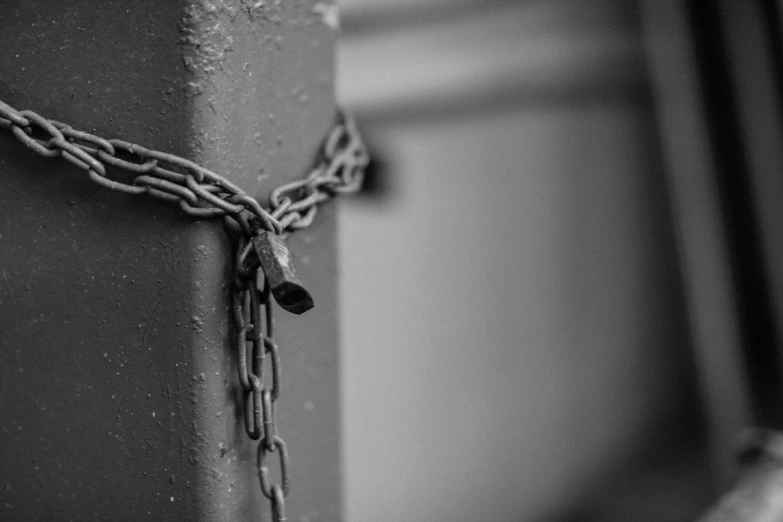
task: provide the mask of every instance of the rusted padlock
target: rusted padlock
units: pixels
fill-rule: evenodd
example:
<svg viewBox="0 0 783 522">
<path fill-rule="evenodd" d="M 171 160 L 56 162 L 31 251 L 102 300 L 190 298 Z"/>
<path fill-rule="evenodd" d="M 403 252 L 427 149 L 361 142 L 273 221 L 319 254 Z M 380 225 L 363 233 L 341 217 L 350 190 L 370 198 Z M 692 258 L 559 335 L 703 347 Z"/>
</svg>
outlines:
<svg viewBox="0 0 783 522">
<path fill-rule="evenodd" d="M 295 266 L 292 254 L 281 237 L 267 231 L 261 231 L 253 239 L 253 245 L 268 285 L 274 298 L 282 308 L 292 313 L 299 315 L 313 308 L 314 304 L 312 297 L 302 284 Z"/>
</svg>

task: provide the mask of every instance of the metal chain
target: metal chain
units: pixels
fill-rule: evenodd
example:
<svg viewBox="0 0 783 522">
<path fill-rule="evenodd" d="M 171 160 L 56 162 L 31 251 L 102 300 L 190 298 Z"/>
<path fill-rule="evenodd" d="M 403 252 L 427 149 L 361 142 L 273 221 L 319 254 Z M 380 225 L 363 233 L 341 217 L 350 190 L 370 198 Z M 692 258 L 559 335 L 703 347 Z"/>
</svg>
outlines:
<svg viewBox="0 0 783 522">
<path fill-rule="evenodd" d="M 338 194 L 356 192 L 361 186 L 364 171 L 369 159 L 364 145 L 352 119 L 339 111 L 335 124 L 329 132 L 313 168 L 305 178 L 287 183 L 273 190 L 269 196 L 269 208 L 265 209 L 253 198 L 223 176 L 184 158 L 117 139 L 105 139 L 83 131 L 78 131 L 63 123 L 45 118 L 29 110 L 18 111 L 0 100 L 0 128 L 10 130 L 17 139 L 38 154 L 47 157 L 61 157 L 87 172 L 90 179 L 109 189 L 135 195 L 145 193 L 158 198 L 179 204 L 184 212 L 200 218 L 229 216 L 241 226 L 246 235 L 260 228 L 279 234 L 308 227 L 313 221 L 319 204 Z M 132 184 L 108 178 L 106 170 L 109 166 L 135 174 Z"/>
<path fill-rule="evenodd" d="M 260 441 L 257 447 L 257 468 L 262 494 L 270 500 L 273 521 L 286 521 L 285 500 L 290 490 L 288 449 L 277 428 L 274 408 L 280 392 L 281 372 L 279 349 L 273 337 L 273 311 L 269 288 L 253 252 L 252 237 L 261 229 L 280 235 L 308 227 L 313 221 L 319 205 L 338 194 L 359 191 L 369 157 L 353 121 L 341 111 L 323 144 L 314 166 L 306 177 L 284 184 L 271 191 L 267 209 L 226 178 L 187 159 L 117 139 L 105 139 L 44 117 L 28 110 L 18 111 L 0 100 L 0 128 L 8 130 L 27 147 L 44 157 L 61 157 L 87 173 L 90 179 L 109 189 L 133 195 L 146 194 L 178 204 L 183 211 L 198 218 L 223 217 L 228 233 L 237 240 L 232 290 L 232 311 L 237 335 L 236 352 L 239 383 L 244 391 L 244 420 L 246 432 L 251 439 Z M 269 453 L 277 453 L 280 471 L 280 483 L 270 482 L 266 458 Z M 130 184 L 107 177 L 107 167 L 130 172 L 135 176 Z M 263 374 L 267 354 L 271 361 L 271 374 L 268 379 Z"/>
</svg>

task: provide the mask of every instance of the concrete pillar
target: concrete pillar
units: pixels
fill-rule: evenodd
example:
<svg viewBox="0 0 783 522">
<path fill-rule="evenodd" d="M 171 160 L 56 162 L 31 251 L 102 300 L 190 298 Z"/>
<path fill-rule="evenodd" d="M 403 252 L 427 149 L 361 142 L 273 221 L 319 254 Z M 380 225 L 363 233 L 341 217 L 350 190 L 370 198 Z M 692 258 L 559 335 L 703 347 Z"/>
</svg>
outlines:
<svg viewBox="0 0 783 522">
<path fill-rule="evenodd" d="M 233 349 L 234 335 L 229 306 L 232 247 L 219 220 L 195 220 L 175 206 L 155 199 L 112 192 L 91 182 L 84 172 L 57 158 L 47 159 L 30 152 L 6 131 L 0 131 L 0 415 L 0 520 L 267 520 L 270 508 L 260 492 L 255 469 L 255 446 L 244 433 Z M 0 99 L 19 109 L 28 109 L 106 138 L 117 138 L 190 158 L 224 175 L 260 199 L 283 181 L 303 176 L 333 119 L 332 62 L 333 29 L 322 19 L 327 9 L 310 2 L 83 0 L 0 2 Z M 276 331 L 284 373 L 277 409 L 279 427 L 291 454 L 292 493 L 287 502 L 289 520 L 337 520 L 340 512 L 335 309 L 334 212 L 327 206 L 312 227 L 289 240 L 318 306 L 302 317 L 277 312 Z"/>
</svg>

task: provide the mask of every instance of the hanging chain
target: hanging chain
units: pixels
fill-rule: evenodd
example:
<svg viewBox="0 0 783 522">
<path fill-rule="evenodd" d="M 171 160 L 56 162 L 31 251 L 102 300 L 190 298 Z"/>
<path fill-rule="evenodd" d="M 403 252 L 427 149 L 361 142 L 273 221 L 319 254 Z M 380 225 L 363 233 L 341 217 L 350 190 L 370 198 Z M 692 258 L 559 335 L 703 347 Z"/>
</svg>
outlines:
<svg viewBox="0 0 783 522">
<path fill-rule="evenodd" d="M 257 466 L 262 493 L 270 500 L 274 521 L 285 521 L 285 498 L 288 494 L 290 486 L 288 470 L 288 453 L 286 444 L 278 434 L 273 406 L 279 395 L 281 377 L 279 351 L 273 337 L 273 312 L 268 283 L 259 280 L 263 274 L 262 270 L 246 271 L 246 259 L 252 251 L 252 243 L 243 237 L 238 240 L 234 285 L 232 295 L 234 320 L 237 331 L 236 352 L 239 381 L 244 391 L 244 413 L 245 429 L 249 437 L 254 440 L 262 439 L 257 446 Z M 280 462 L 281 483 L 270 485 L 265 458 L 267 453 L 277 451 Z M 271 373 L 269 383 L 265 385 L 264 367 L 267 354 L 271 360 Z M 266 315 L 262 319 L 262 306 Z"/>
<path fill-rule="evenodd" d="M 281 372 L 279 349 L 273 337 L 273 311 L 270 288 L 253 248 L 253 238 L 261 229 L 279 235 L 308 227 L 312 223 L 320 204 L 341 193 L 351 193 L 359 191 L 369 157 L 353 121 L 341 112 L 324 142 L 314 166 L 306 177 L 282 185 L 271 191 L 267 209 L 228 179 L 187 159 L 117 139 L 106 139 L 75 129 L 63 123 L 45 118 L 29 110 L 18 111 L 0 100 L 0 129 L 8 130 L 27 147 L 44 157 L 61 157 L 86 172 L 91 180 L 109 189 L 133 195 L 145 194 L 178 204 L 183 211 L 198 218 L 223 217 L 229 235 L 236 238 L 236 251 L 231 300 L 236 333 L 236 353 L 239 382 L 244 392 L 244 425 L 249 438 L 260 441 L 257 447 L 257 468 L 262 494 L 270 500 L 273 521 L 286 521 L 285 501 L 290 489 L 288 449 L 277 428 L 274 408 L 280 392 Z M 280 483 L 272 483 L 265 457 L 275 452 L 279 460 Z M 107 166 L 134 175 L 130 183 L 107 177 Z M 270 359 L 271 375 L 264 377 L 266 356 Z"/>
</svg>

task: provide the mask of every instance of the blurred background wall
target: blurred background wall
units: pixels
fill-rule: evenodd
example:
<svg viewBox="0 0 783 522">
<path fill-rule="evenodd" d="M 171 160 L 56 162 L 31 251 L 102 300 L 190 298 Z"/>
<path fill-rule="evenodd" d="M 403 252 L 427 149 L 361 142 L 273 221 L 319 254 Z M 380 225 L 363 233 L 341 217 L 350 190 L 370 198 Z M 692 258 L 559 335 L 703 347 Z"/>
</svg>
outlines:
<svg viewBox="0 0 783 522">
<path fill-rule="evenodd" d="M 346 515 L 347 521 L 688 520 L 703 506 L 706 494 L 692 364 L 670 211 L 635 2 L 618 0 L 341 0 L 342 36 L 338 59 L 338 96 L 357 116 L 381 162 L 375 194 L 340 206 L 341 311 Z"/>
</svg>

